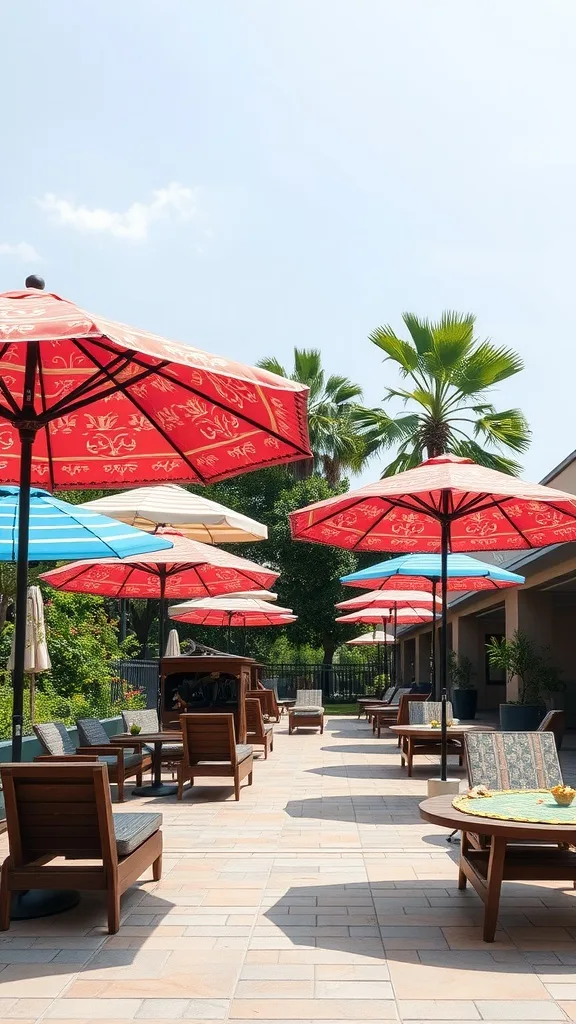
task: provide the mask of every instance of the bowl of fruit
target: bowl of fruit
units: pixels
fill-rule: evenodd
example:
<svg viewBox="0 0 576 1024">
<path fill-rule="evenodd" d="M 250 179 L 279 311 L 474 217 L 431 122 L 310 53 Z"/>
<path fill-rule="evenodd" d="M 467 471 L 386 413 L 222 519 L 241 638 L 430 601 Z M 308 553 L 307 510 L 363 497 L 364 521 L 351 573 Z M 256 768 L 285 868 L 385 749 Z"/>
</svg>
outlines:
<svg viewBox="0 0 576 1024">
<path fill-rule="evenodd" d="M 551 794 L 558 805 L 563 806 L 570 806 L 576 796 L 576 790 L 569 786 L 565 785 L 557 785 L 551 789 Z"/>
</svg>

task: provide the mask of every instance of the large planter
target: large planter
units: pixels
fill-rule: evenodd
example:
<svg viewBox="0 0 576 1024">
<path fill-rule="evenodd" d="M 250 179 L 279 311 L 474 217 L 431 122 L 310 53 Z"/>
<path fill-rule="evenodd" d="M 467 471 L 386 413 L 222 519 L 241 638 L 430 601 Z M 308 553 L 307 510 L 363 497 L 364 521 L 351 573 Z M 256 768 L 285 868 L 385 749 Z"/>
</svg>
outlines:
<svg viewBox="0 0 576 1024">
<path fill-rule="evenodd" d="M 451 697 L 454 714 L 459 720 L 474 720 L 477 707 L 478 692 L 475 688 L 465 689 L 454 688 Z"/>
<path fill-rule="evenodd" d="M 500 725 L 501 731 L 536 731 L 546 712 L 545 705 L 534 705 L 512 704 L 504 703 L 500 705 Z"/>
</svg>

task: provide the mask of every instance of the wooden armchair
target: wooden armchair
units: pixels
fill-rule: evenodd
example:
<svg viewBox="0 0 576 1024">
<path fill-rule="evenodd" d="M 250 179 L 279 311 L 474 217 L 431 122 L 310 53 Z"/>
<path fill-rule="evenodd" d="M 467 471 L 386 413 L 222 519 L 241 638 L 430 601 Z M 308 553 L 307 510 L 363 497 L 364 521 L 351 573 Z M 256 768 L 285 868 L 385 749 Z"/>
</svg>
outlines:
<svg viewBox="0 0 576 1024">
<path fill-rule="evenodd" d="M 248 775 L 248 784 L 252 786 L 253 776 L 253 746 L 246 744 L 237 744 L 233 714 L 215 713 L 213 714 L 184 714 L 180 716 L 183 738 L 184 756 L 178 767 L 178 799 L 182 800 L 184 784 L 187 780 L 193 785 L 196 778 L 217 777 L 228 777 L 234 779 L 235 800 L 240 800 L 240 782 Z"/>
<path fill-rule="evenodd" d="M 68 731 L 63 723 L 57 722 L 35 724 L 33 728 L 44 752 L 36 761 L 71 759 L 79 755 L 90 755 L 90 760 L 97 760 L 107 765 L 110 781 L 116 782 L 118 790 L 118 802 L 124 802 L 124 779 L 136 774 L 137 784 L 141 784 L 142 772 L 152 764 L 149 754 L 144 757 L 120 746 L 112 745 L 101 723 L 96 720 L 84 720 L 95 721 L 106 738 L 106 742 L 97 745 L 91 744 L 75 747 Z M 101 732 L 97 734 L 101 739 Z"/>
<path fill-rule="evenodd" d="M 139 749 L 143 745 L 138 743 L 137 737 L 128 740 L 116 737 L 112 741 L 108 736 L 101 722 L 95 718 L 84 718 L 77 721 L 78 738 L 80 743 L 76 753 L 96 753 L 108 767 L 110 781 L 117 784 L 118 802 L 124 802 L 124 784 L 126 779 L 135 777 L 137 786 L 141 786 L 143 772 L 152 770 L 152 757 L 148 752 Z"/>
<path fill-rule="evenodd" d="M 247 691 L 247 695 L 251 699 L 255 699 L 260 702 L 263 715 L 269 719 L 273 718 L 278 723 L 280 719 L 280 711 L 274 691 L 260 686 L 259 688 Z"/>
<path fill-rule="evenodd" d="M 380 691 L 380 696 L 376 697 L 357 697 L 358 713 L 357 718 L 360 719 L 361 715 L 366 713 L 366 708 L 374 706 L 375 707 L 387 705 L 391 703 L 398 686 L 388 686 L 384 692 Z"/>
<path fill-rule="evenodd" d="M 321 690 L 297 690 L 296 704 L 289 709 L 289 734 L 300 727 L 319 728 L 322 735 L 324 728 L 324 708 L 322 704 L 323 695 Z"/>
<path fill-rule="evenodd" d="M 272 724 L 264 723 L 260 702 L 247 696 L 245 703 L 246 712 L 247 734 L 248 741 L 252 744 L 264 747 L 264 759 L 268 759 L 268 750 L 273 751 L 274 741 L 274 728 Z"/>
<path fill-rule="evenodd" d="M 162 852 L 161 814 L 155 813 L 134 813 L 112 814 L 107 765 L 99 763 L 62 763 L 55 759 L 53 763 L 33 764 L 8 764 L 0 767 L 6 810 L 9 854 L 2 866 L 0 886 L 0 931 L 9 929 L 12 892 L 33 889 L 72 889 L 106 891 L 108 904 L 108 928 L 110 933 L 118 932 L 120 924 L 120 897 L 151 864 L 154 881 L 161 878 Z M 85 864 L 70 864 L 80 860 Z"/>
</svg>

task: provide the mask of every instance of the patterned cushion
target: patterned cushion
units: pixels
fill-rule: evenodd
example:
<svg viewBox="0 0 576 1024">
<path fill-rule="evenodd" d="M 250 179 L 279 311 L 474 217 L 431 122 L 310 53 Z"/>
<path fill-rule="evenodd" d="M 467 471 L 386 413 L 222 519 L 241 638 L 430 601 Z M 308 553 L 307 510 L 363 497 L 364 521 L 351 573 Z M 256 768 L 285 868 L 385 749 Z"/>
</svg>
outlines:
<svg viewBox="0 0 576 1024">
<path fill-rule="evenodd" d="M 118 856 L 123 857 L 128 855 L 138 848 L 144 841 L 157 832 L 162 823 L 162 815 L 158 813 L 125 813 L 113 815 L 113 820 Z"/>
<path fill-rule="evenodd" d="M 125 730 L 129 732 L 131 724 L 137 725 L 141 727 L 141 731 L 151 733 L 159 731 L 158 712 L 154 709 L 146 709 L 144 710 L 126 710 L 122 712 L 122 717 Z"/>
<path fill-rule="evenodd" d="M 550 788 L 563 782 L 553 733 L 508 732 L 504 733 L 469 733 L 465 738 L 470 786 L 485 785 L 491 789 L 521 789 Z"/>
<path fill-rule="evenodd" d="M 442 709 L 441 702 L 421 701 L 411 701 L 409 705 L 409 723 L 412 725 L 418 725 L 427 724 L 434 720 L 439 721 L 441 720 Z M 446 701 L 446 710 L 447 720 L 453 719 L 453 711 L 451 701 Z"/>
<path fill-rule="evenodd" d="M 322 698 L 322 690 L 297 690 L 296 706 L 299 707 L 321 706 Z"/>
<path fill-rule="evenodd" d="M 313 714 L 320 715 L 324 713 L 324 708 L 321 706 L 316 706 L 312 705 L 306 706 L 302 705 L 298 705 L 291 709 L 290 713 L 297 716 L 300 715 L 306 715 Z"/>
<path fill-rule="evenodd" d="M 390 702 L 397 688 L 396 686 L 389 686 L 385 691 L 382 696 L 382 701 L 386 703 Z"/>
<path fill-rule="evenodd" d="M 43 723 L 32 727 L 45 752 L 50 755 L 75 754 L 76 750 L 69 733 L 63 723 L 57 722 L 51 723 Z"/>
<path fill-rule="evenodd" d="M 80 746 L 98 746 L 110 743 L 110 739 L 101 722 L 95 718 L 85 718 L 77 720 L 78 737 Z"/>
</svg>

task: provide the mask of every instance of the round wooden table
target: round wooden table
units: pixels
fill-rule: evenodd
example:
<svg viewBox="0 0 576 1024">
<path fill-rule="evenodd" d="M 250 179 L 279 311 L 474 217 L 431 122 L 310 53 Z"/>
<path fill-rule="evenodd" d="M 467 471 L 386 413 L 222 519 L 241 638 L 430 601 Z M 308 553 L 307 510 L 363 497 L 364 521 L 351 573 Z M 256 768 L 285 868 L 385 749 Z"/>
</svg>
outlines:
<svg viewBox="0 0 576 1024">
<path fill-rule="evenodd" d="M 113 737 L 113 739 L 121 739 L 125 745 L 126 740 L 133 741 L 135 749 L 144 745 L 153 746 L 153 781 L 151 785 L 137 787 L 132 791 L 133 795 L 163 797 L 177 794 L 177 785 L 168 785 L 162 782 L 162 763 L 161 759 L 162 747 L 164 743 L 182 743 L 182 735 L 181 731 L 162 731 L 146 733 L 142 732 L 134 735 L 128 733 Z"/>
<path fill-rule="evenodd" d="M 433 728 L 427 724 L 413 725 L 407 724 L 403 725 L 392 725 L 388 728 L 400 737 L 401 755 L 401 762 L 402 768 L 407 761 L 408 777 L 412 777 L 412 769 L 414 753 L 429 754 L 434 754 L 440 749 L 441 741 L 441 729 L 437 727 Z M 465 735 L 472 732 L 490 732 L 495 730 L 492 726 L 484 725 L 475 725 L 460 724 L 447 727 L 448 753 L 462 757 L 462 740 Z"/>
<path fill-rule="evenodd" d="M 461 812 L 452 805 L 452 796 L 440 796 L 424 800 L 419 806 L 421 817 L 431 823 L 462 832 L 461 852 L 457 887 L 464 890 L 469 880 L 485 904 L 483 935 L 484 941 L 492 942 L 495 936 L 502 880 L 554 880 L 576 882 L 576 851 L 568 847 L 576 846 L 576 826 L 531 823 L 487 818 Z M 469 837 L 478 835 L 490 838 L 489 846 L 478 849 Z M 489 800 L 481 800 L 484 811 Z M 551 844 L 542 846 L 528 845 L 535 843 Z M 516 845 L 509 845 L 513 840 Z"/>
</svg>

